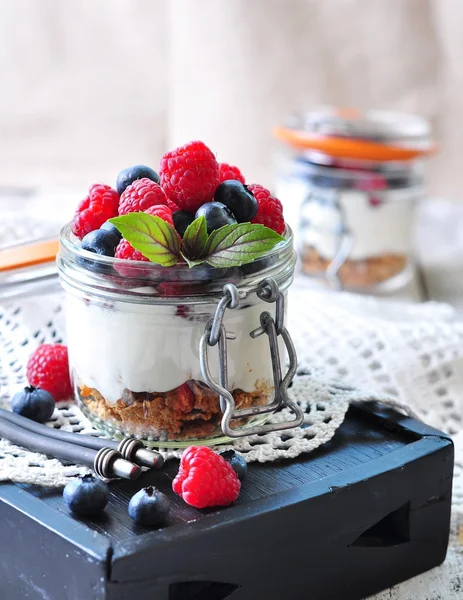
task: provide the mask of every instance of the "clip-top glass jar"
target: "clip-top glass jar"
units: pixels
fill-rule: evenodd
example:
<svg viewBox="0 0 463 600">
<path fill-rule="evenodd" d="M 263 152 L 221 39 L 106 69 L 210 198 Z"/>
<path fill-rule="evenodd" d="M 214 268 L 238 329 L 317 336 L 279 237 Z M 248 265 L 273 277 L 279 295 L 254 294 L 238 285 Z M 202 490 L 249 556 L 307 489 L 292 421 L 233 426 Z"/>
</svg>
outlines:
<svg viewBox="0 0 463 600">
<path fill-rule="evenodd" d="M 297 230 L 296 235 L 302 270 L 307 275 L 324 277 L 334 286 L 359 291 L 393 290 L 407 283 L 413 273 L 412 260 L 412 230 L 415 204 L 423 195 L 424 184 L 422 157 L 433 151 L 428 123 L 419 117 L 383 111 L 370 111 L 364 114 L 351 109 L 319 109 L 295 120 L 292 127 L 276 129 L 276 135 L 291 147 L 291 155 L 279 179 L 277 193 L 284 204 L 287 219 Z"/>
<path fill-rule="evenodd" d="M 114 437 L 134 436 L 155 444 L 179 446 L 198 439 L 204 443 L 218 443 L 226 437 L 237 437 L 251 433 L 297 426 L 303 419 L 301 411 L 287 396 L 286 391 L 296 369 L 296 358 L 290 337 L 284 325 L 284 298 L 292 280 L 296 259 L 289 227 L 285 239 L 264 257 L 241 267 L 222 269 L 201 265 L 190 269 L 185 263 L 167 268 L 153 263 L 128 261 L 92 254 L 80 248 L 68 225 L 62 230 L 58 265 L 62 284 L 66 292 L 67 340 L 71 372 L 77 400 L 82 410 L 95 426 Z M 262 425 L 279 406 L 287 404 L 295 413 L 294 419 L 284 423 Z M 283 376 L 285 346 L 290 360 L 289 371 Z"/>
</svg>

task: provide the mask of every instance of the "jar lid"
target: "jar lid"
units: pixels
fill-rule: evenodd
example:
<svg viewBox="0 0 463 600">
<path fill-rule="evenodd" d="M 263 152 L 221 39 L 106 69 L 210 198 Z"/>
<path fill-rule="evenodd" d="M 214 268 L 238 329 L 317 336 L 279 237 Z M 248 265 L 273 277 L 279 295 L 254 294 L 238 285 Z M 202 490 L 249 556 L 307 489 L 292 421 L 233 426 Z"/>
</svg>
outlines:
<svg viewBox="0 0 463 600">
<path fill-rule="evenodd" d="M 315 150 L 335 157 L 379 161 L 393 161 L 408 160 L 434 152 L 436 148 L 430 138 L 431 134 L 429 122 L 417 116 L 387 111 L 371 110 L 363 113 L 355 109 L 320 108 L 303 115 L 294 116 L 289 126 L 276 128 L 275 134 L 278 139 L 296 148 Z"/>
</svg>

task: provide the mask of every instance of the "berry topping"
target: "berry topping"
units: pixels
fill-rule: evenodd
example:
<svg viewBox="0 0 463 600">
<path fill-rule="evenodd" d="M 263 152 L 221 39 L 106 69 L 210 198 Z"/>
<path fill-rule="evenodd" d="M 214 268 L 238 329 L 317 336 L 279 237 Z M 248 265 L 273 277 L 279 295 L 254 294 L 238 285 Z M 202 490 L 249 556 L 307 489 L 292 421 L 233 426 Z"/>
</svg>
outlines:
<svg viewBox="0 0 463 600">
<path fill-rule="evenodd" d="M 199 218 L 200 216 L 204 216 L 206 220 L 207 232 L 209 233 L 225 225 L 237 223 L 237 220 L 227 206 L 219 202 L 210 202 L 202 205 L 197 211 L 194 218 Z"/>
<path fill-rule="evenodd" d="M 108 231 L 100 229 L 88 233 L 83 239 L 81 245 L 82 249 L 97 254 L 107 256 L 114 256 L 116 248 L 119 242 L 119 237 Z"/>
<path fill-rule="evenodd" d="M 244 480 L 247 474 L 247 464 L 243 457 L 239 454 L 238 454 L 233 450 L 228 450 L 220 453 L 220 455 L 228 462 L 235 472 L 241 482 Z"/>
<path fill-rule="evenodd" d="M 122 194 L 128 186 L 132 184 L 136 180 L 146 178 L 155 182 L 155 183 L 159 183 L 159 175 L 154 170 L 147 166 L 143 165 L 135 165 L 137 166 L 130 167 L 123 170 L 118 174 L 116 186 L 118 193 Z"/>
<path fill-rule="evenodd" d="M 59 344 L 43 344 L 36 349 L 29 359 L 26 370 L 27 378 L 30 385 L 35 387 L 39 387 L 51 393 L 56 401 L 67 399 L 71 397 L 73 393 L 69 372 L 68 351 L 66 346 Z"/>
<path fill-rule="evenodd" d="M 219 178 L 221 183 L 227 180 L 236 180 L 244 184 L 245 182 L 244 177 L 238 167 L 230 165 L 226 163 L 219 163 Z"/>
<path fill-rule="evenodd" d="M 99 184 L 91 186 L 87 197 L 81 201 L 78 207 L 72 223 L 72 232 L 80 239 L 90 232 L 100 228 L 108 219 L 117 216 L 119 203 L 119 194 L 107 185 Z"/>
<path fill-rule="evenodd" d="M 171 210 L 168 206 L 162 205 L 155 205 L 145 211 L 148 214 L 160 217 L 162 219 L 167 222 L 174 227 L 173 215 Z"/>
<path fill-rule="evenodd" d="M 161 185 L 167 197 L 175 203 L 181 209 L 194 212 L 203 204 L 212 200 L 215 190 L 219 183 L 219 167 L 214 155 L 210 149 L 201 141 L 193 141 L 164 155 L 161 160 L 160 167 L 160 175 Z"/>
<path fill-rule="evenodd" d="M 252 221 L 252 223 L 261 224 L 275 231 L 281 235 L 285 229 L 285 224 L 283 214 L 283 208 L 281 202 L 276 197 L 272 196 L 269 190 L 258 184 L 248 185 L 248 189 L 254 194 L 259 206 L 257 216 Z"/>
<path fill-rule="evenodd" d="M 116 226 L 108 221 L 102 225 L 100 229 L 104 231 L 106 231 L 112 233 L 117 236 L 119 241 L 122 237 L 122 235 L 119 231 Z"/>
<path fill-rule="evenodd" d="M 18 392 L 13 397 L 11 403 L 12 411 L 20 415 L 40 423 L 44 423 L 50 419 L 54 411 L 55 405 L 55 401 L 52 395 L 48 391 L 30 386 Z"/>
<path fill-rule="evenodd" d="M 158 527 L 162 525 L 165 521 L 169 512 L 170 504 L 168 497 L 159 491 L 153 486 L 149 486 L 142 489 L 131 498 L 128 509 L 129 515 L 137 523 L 144 526 Z"/>
<path fill-rule="evenodd" d="M 69 509 L 78 515 L 83 516 L 92 516 L 100 514 L 105 508 L 109 499 L 109 489 L 106 483 L 90 474 L 86 474 L 70 481 L 65 487 L 63 491 L 63 497 Z"/>
<path fill-rule="evenodd" d="M 249 222 L 257 215 L 258 209 L 258 203 L 254 196 L 242 182 L 235 180 L 226 180 L 219 185 L 215 193 L 214 198 L 215 202 L 219 202 L 227 206 L 236 218 L 239 223 L 245 222 Z"/>
<path fill-rule="evenodd" d="M 119 211 L 119 215 L 124 215 L 133 212 L 143 212 L 155 205 L 167 205 L 167 199 L 161 187 L 156 183 L 147 178 L 143 178 L 135 181 L 123 192 L 120 198 Z"/>
<path fill-rule="evenodd" d="M 236 473 L 224 458 L 207 447 L 197 447 L 191 446 L 183 453 L 178 473 L 173 482 L 173 491 L 181 496 L 186 503 L 197 508 L 201 508 L 217 506 L 227 506 L 236 500 L 239 494 L 241 485 Z"/>
<path fill-rule="evenodd" d="M 182 238 L 184 234 L 189 225 L 192 223 L 195 217 L 192 213 L 182 210 L 178 210 L 173 213 L 173 221 L 175 228 Z"/>
</svg>

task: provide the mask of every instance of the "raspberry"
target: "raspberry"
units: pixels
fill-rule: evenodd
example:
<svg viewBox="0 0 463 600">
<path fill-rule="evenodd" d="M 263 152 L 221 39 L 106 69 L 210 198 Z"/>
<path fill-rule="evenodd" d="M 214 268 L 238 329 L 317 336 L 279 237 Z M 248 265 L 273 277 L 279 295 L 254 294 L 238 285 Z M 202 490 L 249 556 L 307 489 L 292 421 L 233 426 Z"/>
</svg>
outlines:
<svg viewBox="0 0 463 600">
<path fill-rule="evenodd" d="M 72 225 L 72 232 L 81 240 L 86 234 L 98 229 L 110 218 L 117 216 L 118 212 L 119 198 L 119 194 L 107 185 L 99 184 L 95 184 L 90 187 L 88 195 L 78 206 Z"/>
<path fill-rule="evenodd" d="M 142 261 L 149 262 L 149 259 L 143 255 L 138 251 L 134 249 L 130 243 L 123 238 L 119 243 L 116 249 L 115 254 L 115 258 L 127 260 L 138 261 Z"/>
<path fill-rule="evenodd" d="M 167 198 L 167 205 L 171 210 L 173 212 L 180 210 L 180 207 L 173 201 L 169 198 Z"/>
<path fill-rule="evenodd" d="M 183 453 L 178 473 L 172 484 L 173 491 L 182 497 L 186 503 L 197 508 L 202 508 L 216 506 L 227 506 L 236 500 L 239 494 L 241 485 L 236 473 L 223 457 L 206 447 L 197 447 L 191 446 Z"/>
<path fill-rule="evenodd" d="M 128 261 L 140 261 L 149 262 L 148 258 L 142 255 L 139 251 L 135 250 L 129 242 L 122 238 L 117 247 L 115 253 L 115 258 L 116 258 Z M 118 272 L 118 273 L 124 277 L 142 277 L 147 275 L 147 267 L 138 267 L 131 264 L 115 264 L 114 267 Z"/>
<path fill-rule="evenodd" d="M 221 182 L 228 180 L 237 180 L 244 184 L 245 184 L 245 179 L 238 167 L 230 165 L 226 163 L 219 163 L 219 178 Z"/>
<path fill-rule="evenodd" d="M 251 223 L 262 224 L 280 234 L 283 234 L 285 227 L 285 223 L 283 215 L 283 208 L 281 202 L 276 197 L 272 196 L 269 190 L 258 184 L 254 184 L 247 186 L 254 195 L 259 205 L 258 213 Z"/>
<path fill-rule="evenodd" d="M 145 211 L 148 214 L 160 217 L 162 219 L 174 227 L 173 219 L 173 215 L 171 210 L 168 206 L 160 205 L 155 205 Z"/>
<path fill-rule="evenodd" d="M 214 155 L 210 149 L 201 141 L 193 141 L 164 155 L 161 160 L 159 173 L 162 188 L 169 199 L 177 204 L 179 208 L 193 213 L 203 204 L 212 200 L 215 191 L 219 183 L 219 167 Z"/>
<path fill-rule="evenodd" d="M 163 191 L 159 185 L 150 179 L 144 178 L 136 180 L 130 185 L 126 189 L 122 194 L 120 198 L 119 211 L 119 215 L 124 215 L 133 212 L 143 212 L 155 205 L 167 205 L 167 199 Z"/>
<path fill-rule="evenodd" d="M 73 395 L 73 391 L 69 372 L 68 351 L 67 347 L 61 344 L 43 344 L 38 347 L 31 356 L 27 364 L 26 371 L 27 379 L 30 385 L 41 388 L 47 391 L 54 397 L 55 401 L 64 400 L 69 398 Z"/>
</svg>

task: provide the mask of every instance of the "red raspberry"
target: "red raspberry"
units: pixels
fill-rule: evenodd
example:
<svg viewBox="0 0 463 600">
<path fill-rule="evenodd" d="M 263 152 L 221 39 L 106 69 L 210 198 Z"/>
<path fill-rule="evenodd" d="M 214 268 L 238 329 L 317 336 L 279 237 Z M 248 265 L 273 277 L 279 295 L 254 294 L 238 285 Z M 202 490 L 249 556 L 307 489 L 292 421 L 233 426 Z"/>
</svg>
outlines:
<svg viewBox="0 0 463 600">
<path fill-rule="evenodd" d="M 174 201 L 173 201 L 169 198 L 167 198 L 167 206 L 170 208 L 173 213 L 181 209 L 180 208 Z"/>
<path fill-rule="evenodd" d="M 139 261 L 150 262 L 148 258 L 142 255 L 139 251 L 135 250 L 129 242 L 122 238 L 115 251 L 115 258 L 122 259 L 128 261 Z M 117 264 L 113 266 L 118 272 L 118 273 L 124 277 L 143 277 L 147 275 L 147 267 L 138 267 L 129 263 L 127 264 Z"/>
<path fill-rule="evenodd" d="M 39 387 L 49 392 L 54 398 L 57 401 L 68 399 L 73 395 L 73 391 L 69 372 L 68 351 L 67 347 L 61 344 L 43 344 L 38 347 L 31 356 L 28 361 L 26 369 L 26 374 L 29 384 L 35 387 Z"/>
<path fill-rule="evenodd" d="M 72 224 L 72 232 L 80 239 L 90 232 L 100 228 L 108 219 L 117 216 L 119 203 L 119 194 L 109 186 L 101 184 L 96 184 L 91 186 L 87 197 L 79 203 Z"/>
<path fill-rule="evenodd" d="M 219 168 L 215 157 L 211 150 L 201 141 L 193 141 L 164 155 L 161 160 L 159 173 L 161 185 L 167 197 L 177 204 L 179 208 L 193 213 L 203 204 L 212 200 L 215 191 L 219 183 Z"/>
<path fill-rule="evenodd" d="M 226 163 L 219 163 L 219 178 L 221 182 L 228 180 L 237 180 L 244 184 L 245 184 L 245 179 L 238 167 L 230 165 Z"/>
<path fill-rule="evenodd" d="M 182 497 L 186 503 L 197 508 L 202 508 L 216 506 L 227 506 L 236 500 L 240 491 L 241 484 L 234 470 L 224 458 L 207 447 L 197 447 L 191 446 L 183 453 L 178 473 L 173 482 L 173 491 Z"/>
<path fill-rule="evenodd" d="M 251 221 L 252 223 L 261 224 L 275 231 L 280 234 L 283 234 L 285 227 L 285 223 L 283 215 L 283 208 L 281 202 L 276 197 L 272 196 L 269 190 L 258 184 L 253 184 L 248 186 L 248 188 L 254 195 L 259 205 L 257 216 Z"/>
<path fill-rule="evenodd" d="M 149 259 L 143 255 L 138 251 L 134 249 L 130 243 L 123 238 L 119 243 L 116 249 L 115 254 L 115 258 L 127 260 L 138 261 L 142 261 L 149 262 Z"/>
<path fill-rule="evenodd" d="M 160 217 L 162 219 L 174 227 L 172 211 L 168 206 L 160 205 L 155 205 L 145 211 L 148 214 Z"/>
<path fill-rule="evenodd" d="M 124 215 L 133 212 L 143 212 L 155 205 L 167 205 L 167 199 L 163 191 L 159 185 L 153 181 L 147 178 L 136 180 L 130 185 L 125 190 L 121 195 L 119 207 L 119 215 Z"/>
</svg>

